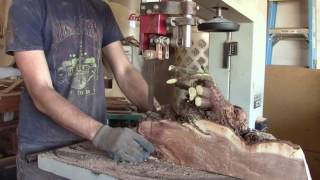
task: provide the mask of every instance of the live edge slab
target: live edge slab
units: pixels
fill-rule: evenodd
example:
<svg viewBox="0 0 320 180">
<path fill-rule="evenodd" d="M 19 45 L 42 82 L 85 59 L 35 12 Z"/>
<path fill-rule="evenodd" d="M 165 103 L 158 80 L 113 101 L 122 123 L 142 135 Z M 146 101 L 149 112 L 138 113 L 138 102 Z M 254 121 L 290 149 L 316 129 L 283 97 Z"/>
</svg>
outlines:
<svg viewBox="0 0 320 180">
<path fill-rule="evenodd" d="M 201 179 L 224 180 L 231 180 L 235 178 L 214 174 L 202 171 L 195 170 L 191 168 L 179 166 L 170 163 L 162 162 L 154 158 L 150 158 L 147 162 L 140 164 L 117 163 L 108 158 L 104 153 L 97 150 L 89 143 L 85 142 L 54 150 L 44 153 L 38 155 L 38 165 L 40 169 L 50 172 L 68 179 L 83 180 L 111 180 L 115 179 L 136 180 L 159 179 L 178 179 L 182 180 Z"/>
</svg>

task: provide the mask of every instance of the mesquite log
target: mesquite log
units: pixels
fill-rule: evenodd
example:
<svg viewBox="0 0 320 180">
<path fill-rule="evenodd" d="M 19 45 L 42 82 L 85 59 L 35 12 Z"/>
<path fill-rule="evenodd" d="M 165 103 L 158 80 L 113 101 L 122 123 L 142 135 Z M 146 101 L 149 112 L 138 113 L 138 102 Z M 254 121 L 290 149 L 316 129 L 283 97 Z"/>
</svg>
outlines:
<svg viewBox="0 0 320 180">
<path fill-rule="evenodd" d="M 206 81 L 200 80 L 199 83 L 204 85 L 204 86 L 210 90 L 211 94 L 209 98 L 209 102 L 210 101 L 212 106 L 211 110 L 214 115 L 214 116 L 209 117 L 209 121 L 210 120 L 219 124 L 232 128 L 236 133 L 236 134 L 240 134 L 248 129 L 248 124 L 246 115 L 243 109 L 239 107 L 233 105 L 225 99 L 223 95 L 218 89 L 215 85 L 215 84 L 209 81 L 205 80 Z"/>
<path fill-rule="evenodd" d="M 149 116 L 139 125 L 138 132 L 154 144 L 156 148 L 156 152 L 155 156 L 162 160 L 181 165 L 192 167 L 196 169 L 207 171 L 244 179 L 309 179 L 309 173 L 303 152 L 299 146 L 284 141 L 280 141 L 270 134 L 249 129 L 246 114 L 241 107 L 235 106 L 225 99 L 214 83 L 211 77 L 206 74 L 187 74 L 187 76 L 177 77 L 173 81 L 176 87 L 188 91 L 188 95 L 180 101 L 178 108 L 164 107 L 157 118 Z M 172 66 L 172 70 L 182 71 L 183 70 Z"/>
<path fill-rule="evenodd" d="M 174 85 L 174 86 L 184 90 L 187 90 L 191 87 L 189 86 L 188 85 L 178 81 L 177 79 L 173 78 L 174 79 L 169 79 L 166 83 L 169 85 Z"/>
<path fill-rule="evenodd" d="M 205 98 L 210 98 L 212 95 L 211 90 L 208 88 L 204 87 L 200 85 L 198 85 L 197 87 L 196 85 L 196 90 L 198 95 Z"/>
<path fill-rule="evenodd" d="M 198 112 L 201 114 L 206 114 L 206 119 L 228 127 L 233 129 L 238 136 L 248 131 L 248 124 L 246 115 L 243 109 L 239 107 L 233 105 L 225 99 L 220 91 L 219 91 L 211 77 L 208 74 L 200 73 L 198 74 L 190 75 L 179 77 L 175 77 L 173 84 L 176 84 L 176 87 L 184 89 L 189 86 L 188 91 L 189 95 L 186 99 L 186 101 L 193 102 L 194 106 L 192 107 L 198 109 L 207 110 L 204 112 Z M 198 98 L 197 102 L 194 102 L 197 96 L 199 96 L 203 99 Z M 180 68 L 174 67 L 173 69 L 182 69 Z M 177 112 L 178 115 L 182 113 Z M 185 112 L 189 115 L 190 113 Z"/>
<path fill-rule="evenodd" d="M 175 73 L 176 74 L 192 75 L 199 73 L 198 71 L 197 73 L 197 71 L 182 67 L 171 65 L 170 67 L 169 65 L 168 71 L 171 72 Z"/>
<path fill-rule="evenodd" d="M 307 179 L 307 167 L 305 163 L 304 155 L 300 147 L 281 141 L 277 142 L 273 141 L 251 145 L 247 144 L 229 128 L 217 124 L 209 121 L 203 120 L 196 121 L 195 125 L 188 123 L 180 123 L 169 120 L 164 120 L 160 121 L 145 121 L 140 124 L 138 132 L 143 135 L 156 146 L 157 151 L 156 156 L 161 160 L 180 165 L 191 167 L 196 169 L 230 176 L 243 179 L 256 180 L 282 180 L 286 179 L 295 180 L 303 180 Z"/>
</svg>

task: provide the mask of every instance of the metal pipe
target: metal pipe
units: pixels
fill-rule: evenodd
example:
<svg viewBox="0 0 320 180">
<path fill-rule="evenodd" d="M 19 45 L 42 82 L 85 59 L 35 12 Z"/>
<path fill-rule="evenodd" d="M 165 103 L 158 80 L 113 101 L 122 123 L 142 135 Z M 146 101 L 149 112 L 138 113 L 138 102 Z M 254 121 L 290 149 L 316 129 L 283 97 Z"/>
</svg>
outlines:
<svg viewBox="0 0 320 180">
<path fill-rule="evenodd" d="M 187 26 L 183 27 L 183 34 L 184 42 L 183 44 L 185 45 L 182 45 L 186 48 L 190 48 L 192 45 L 192 26 L 190 25 L 185 25 Z M 185 17 L 190 18 L 191 20 L 192 16 L 193 15 L 188 14 L 187 13 Z M 192 2 L 192 0 L 183 0 L 187 2 Z"/>
<path fill-rule="evenodd" d="M 227 35 L 227 42 L 231 42 L 232 40 L 232 32 L 228 32 Z"/>
<path fill-rule="evenodd" d="M 192 26 L 190 25 L 185 25 L 183 28 L 183 38 L 184 38 L 183 42 L 183 46 L 186 48 L 190 48 L 192 45 Z M 192 15 L 186 15 L 187 18 L 192 18 Z"/>
<path fill-rule="evenodd" d="M 222 8 L 220 7 L 218 8 L 217 9 L 217 17 L 222 17 Z"/>
</svg>

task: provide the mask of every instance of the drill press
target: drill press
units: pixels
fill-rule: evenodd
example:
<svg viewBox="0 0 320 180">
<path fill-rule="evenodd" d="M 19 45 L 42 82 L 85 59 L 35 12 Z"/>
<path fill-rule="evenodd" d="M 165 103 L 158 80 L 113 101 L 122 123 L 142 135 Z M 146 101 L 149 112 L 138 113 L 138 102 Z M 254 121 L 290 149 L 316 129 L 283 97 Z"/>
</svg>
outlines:
<svg viewBox="0 0 320 180">
<path fill-rule="evenodd" d="M 182 0 L 178 1 L 168 0 L 142 0 L 140 8 L 140 50 L 145 62 L 145 66 L 148 74 L 146 80 L 149 86 L 148 93 L 148 106 L 150 111 L 154 110 L 154 92 L 155 66 L 156 61 L 168 60 L 170 57 L 169 47 L 187 48 L 191 47 L 192 43 L 191 39 L 192 31 L 192 26 L 197 25 L 196 13 L 199 8 L 196 3 L 191 0 Z"/>
<path fill-rule="evenodd" d="M 238 43 L 232 41 L 232 32 L 238 31 L 241 25 L 223 18 L 222 14 L 222 10 L 227 10 L 227 8 L 221 7 L 213 7 L 216 11 L 216 16 L 211 20 L 198 25 L 197 12 L 199 10 L 199 6 L 191 0 L 142 0 L 140 10 L 141 17 L 140 18 L 140 51 L 143 56 L 147 73 L 146 79 L 149 86 L 148 93 L 148 107 L 150 111 L 154 110 L 154 97 L 155 65 L 157 60 L 168 60 L 170 57 L 169 47 L 184 48 L 190 48 L 192 45 L 192 27 L 197 25 L 199 30 L 205 32 L 228 32 L 228 38 L 224 44 L 223 68 L 230 69 L 231 56 L 237 55 L 238 51 Z"/>
</svg>

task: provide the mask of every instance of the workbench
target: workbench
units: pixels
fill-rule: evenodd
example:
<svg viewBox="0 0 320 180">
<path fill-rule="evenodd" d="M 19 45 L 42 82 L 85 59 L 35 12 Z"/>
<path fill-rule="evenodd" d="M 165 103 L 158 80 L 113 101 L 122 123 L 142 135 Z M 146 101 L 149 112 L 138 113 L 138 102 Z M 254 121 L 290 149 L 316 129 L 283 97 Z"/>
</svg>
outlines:
<svg viewBox="0 0 320 180">
<path fill-rule="evenodd" d="M 170 163 L 162 162 L 155 158 L 150 158 L 147 162 L 140 164 L 118 163 L 113 161 L 106 156 L 104 152 L 96 150 L 88 141 L 84 143 L 77 144 L 46 152 L 38 155 L 38 164 L 40 169 L 50 172 L 69 179 L 84 180 L 99 180 L 128 179 L 132 180 L 163 179 L 199 179 L 230 180 L 234 178 L 209 173 L 175 165 Z"/>
</svg>

